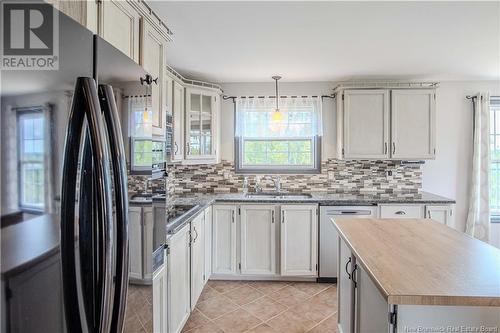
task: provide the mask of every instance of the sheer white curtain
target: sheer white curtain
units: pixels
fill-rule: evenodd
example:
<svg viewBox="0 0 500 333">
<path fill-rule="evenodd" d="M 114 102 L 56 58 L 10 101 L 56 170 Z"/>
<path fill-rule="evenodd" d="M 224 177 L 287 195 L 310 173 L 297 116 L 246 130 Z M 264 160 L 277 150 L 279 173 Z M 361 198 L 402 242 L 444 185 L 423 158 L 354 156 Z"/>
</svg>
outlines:
<svg viewBox="0 0 500 333">
<path fill-rule="evenodd" d="M 473 117 L 474 121 L 473 136 L 473 162 L 469 200 L 469 207 L 466 225 L 466 233 L 485 242 L 489 242 L 490 216 L 490 187 L 490 119 L 489 94 L 478 94 L 473 101 Z"/>
<path fill-rule="evenodd" d="M 293 137 L 298 135 L 303 136 L 322 136 L 322 106 L 321 97 L 294 97 L 280 98 L 279 105 L 280 111 L 283 115 L 280 120 L 273 120 L 271 115 L 275 112 L 276 102 L 275 98 L 262 98 L 240 97 L 236 99 L 236 121 L 235 136 L 239 137 L 246 136 L 252 136 L 273 137 L 284 136 Z M 304 126 L 294 126 L 294 121 L 292 118 L 302 117 L 304 123 L 309 123 Z M 250 115 L 255 112 L 261 113 L 258 117 Z M 259 121 L 257 123 L 252 122 L 250 118 Z"/>
</svg>

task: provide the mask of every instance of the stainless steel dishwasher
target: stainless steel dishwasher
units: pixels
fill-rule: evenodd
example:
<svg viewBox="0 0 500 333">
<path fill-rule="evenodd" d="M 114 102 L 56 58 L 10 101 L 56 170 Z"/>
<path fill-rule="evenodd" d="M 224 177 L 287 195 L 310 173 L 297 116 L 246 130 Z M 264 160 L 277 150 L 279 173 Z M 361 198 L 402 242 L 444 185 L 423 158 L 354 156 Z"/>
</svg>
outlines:
<svg viewBox="0 0 500 333">
<path fill-rule="evenodd" d="M 377 205 L 372 206 L 320 206 L 319 248 L 319 282 L 336 282 L 338 275 L 338 261 L 337 257 L 338 251 L 338 234 L 330 219 L 351 218 L 377 218 Z"/>
</svg>

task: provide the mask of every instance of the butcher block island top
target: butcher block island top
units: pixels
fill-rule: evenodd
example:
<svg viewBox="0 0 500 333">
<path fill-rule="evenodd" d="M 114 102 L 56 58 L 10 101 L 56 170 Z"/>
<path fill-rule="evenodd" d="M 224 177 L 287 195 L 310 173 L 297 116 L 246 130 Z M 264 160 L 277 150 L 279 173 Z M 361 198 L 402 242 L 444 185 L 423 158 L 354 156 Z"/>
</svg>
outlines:
<svg viewBox="0 0 500 333">
<path fill-rule="evenodd" d="M 427 219 L 340 219 L 332 221 L 343 239 L 366 271 L 389 304 L 408 305 L 446 305 L 469 306 L 500 306 L 500 250 L 485 243 L 437 222 Z"/>
</svg>

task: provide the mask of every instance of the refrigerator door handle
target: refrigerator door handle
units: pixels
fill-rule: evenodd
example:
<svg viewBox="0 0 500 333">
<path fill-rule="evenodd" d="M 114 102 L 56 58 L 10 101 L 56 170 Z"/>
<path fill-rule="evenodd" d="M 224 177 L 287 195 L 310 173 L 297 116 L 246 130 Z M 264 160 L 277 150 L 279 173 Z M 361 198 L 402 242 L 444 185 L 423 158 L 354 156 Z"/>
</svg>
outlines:
<svg viewBox="0 0 500 333">
<path fill-rule="evenodd" d="M 110 306 L 112 287 L 112 269 L 113 227 L 110 180 L 108 154 L 96 86 L 94 79 L 86 77 L 78 77 L 76 83 L 66 136 L 62 178 L 61 201 L 61 241 L 60 248 L 62 268 L 64 309 L 68 332 L 82 332 L 86 326 L 89 331 L 109 332 L 111 319 Z M 94 177 L 95 191 L 91 192 L 96 196 L 90 200 L 84 202 L 95 206 L 82 208 L 91 210 L 95 207 L 95 223 L 98 231 L 102 233 L 99 237 L 90 238 L 100 258 L 95 258 L 94 265 L 95 272 L 80 272 L 80 278 L 88 279 L 97 277 L 94 286 L 95 301 L 99 311 L 95 312 L 93 318 L 88 317 L 92 310 L 80 311 L 80 303 L 87 304 L 85 300 L 79 301 L 77 268 L 75 249 L 77 240 L 75 236 L 75 221 L 80 218 L 75 216 L 75 206 L 79 160 L 80 145 L 85 119 L 87 123 L 87 135 L 92 154 L 92 173 Z M 88 298 L 93 296 L 83 293 L 82 298 Z M 82 316 L 86 321 L 85 325 L 81 320 Z M 87 236 L 79 234 L 80 238 Z"/>
<path fill-rule="evenodd" d="M 123 327 L 128 286 L 128 266 L 129 262 L 128 241 L 128 191 L 125 152 L 121 128 L 113 91 L 111 85 L 99 85 L 98 89 L 100 105 L 102 110 L 107 131 L 109 146 L 109 151 L 112 165 L 113 175 L 113 183 L 115 196 L 116 218 L 116 275 L 114 292 L 112 304 L 111 332 L 123 332 Z"/>
</svg>

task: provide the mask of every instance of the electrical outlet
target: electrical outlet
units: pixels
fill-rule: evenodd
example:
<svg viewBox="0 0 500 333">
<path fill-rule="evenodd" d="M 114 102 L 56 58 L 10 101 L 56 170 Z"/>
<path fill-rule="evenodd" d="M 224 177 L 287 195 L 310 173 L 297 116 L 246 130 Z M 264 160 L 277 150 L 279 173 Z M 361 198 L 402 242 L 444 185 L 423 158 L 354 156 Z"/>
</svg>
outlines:
<svg viewBox="0 0 500 333">
<path fill-rule="evenodd" d="M 386 179 L 388 180 L 392 180 L 393 176 L 393 171 L 391 170 L 387 170 L 386 173 Z"/>
</svg>

